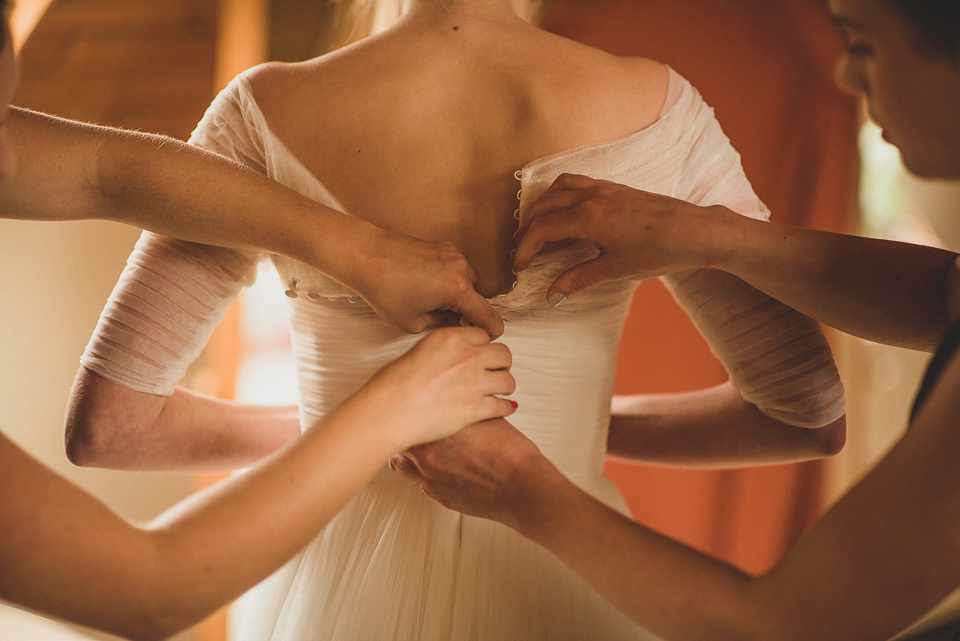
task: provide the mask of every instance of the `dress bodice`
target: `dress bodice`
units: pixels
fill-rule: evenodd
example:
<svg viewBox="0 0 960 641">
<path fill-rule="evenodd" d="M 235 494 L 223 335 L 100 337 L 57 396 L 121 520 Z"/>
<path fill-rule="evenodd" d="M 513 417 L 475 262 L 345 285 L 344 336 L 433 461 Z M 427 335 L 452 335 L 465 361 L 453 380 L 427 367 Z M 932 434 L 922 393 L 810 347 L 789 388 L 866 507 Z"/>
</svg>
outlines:
<svg viewBox="0 0 960 641">
<path fill-rule="evenodd" d="M 589 638 L 610 641 L 651 638 L 546 551 L 497 523 L 450 513 L 387 469 L 350 501 L 302 554 L 262 586 L 256 610 L 243 624 L 243 641 L 326 641 L 444 639 L 459 641 Z M 518 277 L 512 290 L 490 300 L 505 322 L 503 342 L 511 348 L 519 409 L 511 418 L 570 479 L 613 508 L 626 512 L 626 505 L 602 470 L 618 344 L 635 283 L 627 280 L 592 287 L 552 309 L 546 302 L 546 289 L 566 268 L 596 255 L 591 245 L 577 243 L 547 246 Z M 255 276 L 258 254 L 181 242 L 145 232 L 134 251 L 81 362 L 114 383 L 153 394 L 169 394 L 242 287 Z M 713 270 L 696 270 L 663 279 L 724 363 L 744 398 L 779 419 L 819 424 L 843 413 L 843 394 L 829 349 L 815 324 L 730 276 Z M 658 121 L 623 138 L 539 158 L 518 169 L 518 222 L 561 172 L 579 173 L 702 204 L 719 204 L 745 215 L 764 219 L 768 213 L 749 185 L 736 154 L 707 105 L 686 81 L 671 71 L 668 98 Z M 298 373 L 303 425 L 310 425 L 362 385 L 377 369 L 407 351 L 418 339 L 382 321 L 356 293 L 302 263 L 273 256 L 285 290 Z M 316 201 L 349 215 L 338 199 L 271 133 L 244 74 L 216 97 L 190 142 L 239 162 Z"/>
<path fill-rule="evenodd" d="M 547 246 L 517 278 L 512 290 L 489 300 L 504 320 L 505 331 L 501 341 L 511 348 L 519 408 L 510 421 L 537 444 L 551 460 L 570 476 L 597 477 L 602 472 L 617 350 L 635 281 L 624 281 L 591 288 L 554 309 L 547 304 L 545 291 L 557 276 L 571 266 L 596 256 L 596 250 L 584 243 Z M 310 425 L 360 387 L 375 371 L 409 349 L 417 339 L 385 324 L 355 292 L 304 264 L 282 256 L 271 256 L 287 293 L 294 353 L 298 371 L 303 425 Z M 671 73 L 671 89 L 661 118 L 649 127 L 617 140 L 567 151 L 532 161 L 515 173 L 518 180 L 517 225 L 536 200 L 562 172 L 582 173 L 667 193 L 683 192 L 680 168 L 688 160 L 690 131 L 672 125 L 675 118 L 689 118 L 693 108 L 695 120 L 713 119 L 711 110 L 697 100 L 696 92 L 675 73 Z M 233 98 L 249 129 L 241 141 L 233 133 L 231 154 L 241 160 L 257 157 L 259 168 L 271 178 L 349 216 L 338 198 L 320 182 L 271 130 L 255 101 L 248 80 L 238 77 Z M 217 151 L 221 126 L 215 117 L 206 117 L 193 141 Z M 766 211 L 747 186 L 745 198 L 753 200 L 749 213 L 764 215 Z"/>
<path fill-rule="evenodd" d="M 529 268 L 518 274 L 514 286 L 506 293 L 489 299 L 504 321 L 505 331 L 500 340 L 512 350 L 517 391 L 512 397 L 520 406 L 510 421 L 541 448 L 566 474 L 587 483 L 602 473 L 617 348 L 635 282 L 623 281 L 592 288 L 554 308 L 546 302 L 546 289 L 565 269 L 597 255 L 595 250 L 585 242 L 549 247 L 537 255 Z M 306 265 L 276 255 L 272 258 L 286 289 L 294 353 L 297 364 L 303 425 L 310 425 L 354 392 L 378 369 L 399 356 L 419 340 L 383 322 L 357 294 Z M 528 177 L 519 193 L 519 210 L 525 212 L 554 178 L 541 171 Z M 385 471 L 381 480 L 397 482 L 395 475 Z M 325 203 L 334 207 L 335 199 Z"/>
</svg>

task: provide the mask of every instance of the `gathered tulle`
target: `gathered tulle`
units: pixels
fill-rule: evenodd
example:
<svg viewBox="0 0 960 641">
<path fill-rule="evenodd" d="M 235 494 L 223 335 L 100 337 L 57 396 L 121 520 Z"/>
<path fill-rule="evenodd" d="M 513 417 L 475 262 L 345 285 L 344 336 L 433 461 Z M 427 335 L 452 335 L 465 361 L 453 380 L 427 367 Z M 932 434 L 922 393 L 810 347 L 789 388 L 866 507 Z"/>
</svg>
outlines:
<svg viewBox="0 0 960 641">
<path fill-rule="evenodd" d="M 570 571 L 552 555 L 500 524 L 447 511 L 421 493 L 418 488 L 387 471 L 367 487 L 345 509 L 314 544 L 257 590 L 287 598 L 247 598 L 244 615 L 240 622 L 239 641 L 293 639 L 302 641 L 374 639 L 389 641 L 440 639 L 527 641 L 531 639 L 648 639 L 635 626 L 583 582 L 570 580 Z"/>
<path fill-rule="evenodd" d="M 626 618 L 555 557 L 501 525 L 447 511 L 384 467 L 383 471 L 343 509 L 302 553 L 254 590 L 246 602 L 239 641 L 457 641 L 646 640 L 654 637 Z M 552 309 L 545 299 L 546 289 L 563 270 L 597 254 L 591 245 L 576 243 L 546 247 L 506 294 L 490 299 L 506 323 L 502 340 L 512 351 L 519 409 L 510 419 L 561 471 L 602 502 L 626 514 L 626 505 L 603 471 L 617 351 L 635 282 L 621 281 L 590 288 Z M 706 105 L 688 82 L 671 72 L 670 91 L 661 119 L 645 129 L 622 139 L 541 158 L 520 169 L 518 221 L 560 173 L 573 171 L 705 204 L 723 204 L 743 214 L 763 219 L 769 214 L 744 177 L 738 157 Z M 806 416 L 810 407 L 819 411 L 818 422 L 843 412 L 842 389 L 826 343 L 806 318 L 773 302 L 738 280 L 713 287 L 717 274 L 707 270 L 668 279 L 672 290 L 703 331 L 744 395 L 767 405 L 765 411 Z M 367 381 L 377 369 L 404 353 L 419 339 L 381 321 L 366 303 L 340 284 L 296 261 L 272 256 L 286 292 L 300 390 L 302 423 L 310 426 Z M 177 254 L 195 254 L 188 243 L 167 241 L 160 251 L 134 256 L 84 357 L 84 365 L 121 385 L 139 370 L 155 374 L 181 371 L 189 354 L 173 356 L 147 342 L 144 349 L 104 350 L 103 345 L 141 345 L 155 314 L 138 291 L 143 286 L 164 297 L 163 283 L 141 282 L 138 275 L 178 264 Z M 322 203 L 347 213 L 339 202 L 271 132 L 255 103 L 246 77 L 241 75 L 212 103 L 191 142 L 233 158 Z M 243 263 L 255 264 L 255 257 L 220 249 L 190 275 L 203 287 L 205 306 L 217 311 L 237 294 Z M 177 322 L 179 340 L 191 345 L 204 343 L 217 315 L 188 308 Z M 112 316 L 116 309 L 133 310 L 136 325 Z"/>
</svg>

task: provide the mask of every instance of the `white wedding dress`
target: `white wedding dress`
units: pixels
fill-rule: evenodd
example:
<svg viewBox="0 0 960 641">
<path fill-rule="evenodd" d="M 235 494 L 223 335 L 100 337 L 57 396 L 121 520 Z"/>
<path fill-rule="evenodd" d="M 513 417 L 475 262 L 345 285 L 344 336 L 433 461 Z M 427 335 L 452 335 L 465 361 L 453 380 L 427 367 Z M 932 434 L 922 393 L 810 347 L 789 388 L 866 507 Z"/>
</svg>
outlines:
<svg viewBox="0 0 960 641">
<path fill-rule="evenodd" d="M 655 638 L 625 617 L 549 553 L 500 524 L 448 511 L 386 468 L 342 510 L 309 547 L 257 588 L 239 632 L 240 641 L 527 641 L 546 640 L 593 641 Z M 596 254 L 590 247 L 576 244 L 542 251 L 509 293 L 490 300 L 506 322 L 503 340 L 513 353 L 519 410 L 510 419 L 574 482 L 614 509 L 627 513 L 624 501 L 603 471 L 610 403 L 619 338 L 636 282 L 604 284 L 579 294 L 555 309 L 546 305 L 544 290 L 563 269 Z M 106 378 L 142 391 L 169 394 L 233 296 L 252 278 L 258 255 L 195 245 L 144 234 L 84 356 L 83 365 Z M 520 216 L 561 172 L 582 173 L 701 203 L 722 203 L 746 215 L 762 218 L 768 214 L 743 175 L 739 159 L 700 96 L 685 80 L 671 71 L 669 98 L 657 123 L 622 139 L 544 157 L 518 169 Z M 380 367 L 408 350 L 420 337 L 408 335 L 380 320 L 366 303 L 343 286 L 296 261 L 272 256 L 287 292 L 294 353 L 298 367 L 302 423 L 309 426 L 363 384 Z M 242 74 L 215 100 L 194 134 L 191 142 L 237 160 L 326 205 L 344 211 L 340 203 L 271 132 L 252 95 L 247 79 Z M 769 399 L 808 395 L 822 411 L 835 418 L 843 413 L 843 396 L 829 350 L 814 337 L 819 352 L 802 363 L 765 370 L 757 393 Z M 747 299 L 728 300 L 720 289 L 703 306 L 697 323 L 708 329 L 715 319 L 758 307 Z M 773 320 L 753 312 L 730 322 L 748 324 L 734 332 L 739 337 Z M 782 333 L 806 337 L 811 327 L 802 316 Z M 147 311 L 131 312 L 133 297 L 146 301 Z M 172 343 L 165 347 L 152 337 L 162 331 Z M 133 294 L 147 280 L 146 293 Z M 726 363 L 732 371 L 750 367 Z M 672 285 L 682 290 L 681 276 Z"/>
</svg>

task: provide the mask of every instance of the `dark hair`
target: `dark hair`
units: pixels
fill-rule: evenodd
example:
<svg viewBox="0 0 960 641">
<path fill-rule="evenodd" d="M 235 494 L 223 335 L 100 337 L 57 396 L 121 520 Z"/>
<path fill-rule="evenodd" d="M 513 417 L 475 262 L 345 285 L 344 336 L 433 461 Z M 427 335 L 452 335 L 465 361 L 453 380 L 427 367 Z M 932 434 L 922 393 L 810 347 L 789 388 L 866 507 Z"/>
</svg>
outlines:
<svg viewBox="0 0 960 641">
<path fill-rule="evenodd" d="M 918 44 L 922 50 L 938 56 L 953 56 L 960 53 L 960 0 L 887 0 L 895 7 L 909 24 L 913 26 L 921 40 Z"/>
<path fill-rule="evenodd" d="M 0 0 L 0 49 L 7 45 L 7 39 L 10 35 L 9 16 L 12 6 L 8 0 Z"/>
</svg>

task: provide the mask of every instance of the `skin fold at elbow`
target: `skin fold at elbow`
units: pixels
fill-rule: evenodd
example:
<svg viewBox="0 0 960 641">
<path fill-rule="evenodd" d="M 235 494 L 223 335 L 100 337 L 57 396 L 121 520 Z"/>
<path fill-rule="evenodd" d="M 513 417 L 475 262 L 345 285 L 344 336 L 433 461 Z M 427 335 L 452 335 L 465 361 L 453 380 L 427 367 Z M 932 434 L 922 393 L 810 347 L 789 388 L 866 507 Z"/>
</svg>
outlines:
<svg viewBox="0 0 960 641">
<path fill-rule="evenodd" d="M 844 448 L 846 441 L 846 417 L 844 415 L 830 424 L 813 430 L 814 434 L 813 436 L 817 452 L 824 458 L 834 456 L 840 453 Z"/>
<path fill-rule="evenodd" d="M 228 599 L 211 598 L 209 590 L 203 589 L 204 579 L 194 573 L 203 569 L 182 561 L 185 557 L 182 538 L 174 532 L 145 526 L 134 530 L 136 554 L 126 559 L 128 567 L 138 567 L 138 572 L 125 571 L 122 583 L 125 587 L 117 597 L 116 617 L 106 631 L 132 641 L 165 641 L 195 626 L 218 607 L 223 605 Z"/>
<path fill-rule="evenodd" d="M 104 455 L 106 448 L 98 443 L 97 430 L 90 420 L 83 416 L 82 412 L 78 412 L 81 416 L 76 416 L 74 411 L 70 411 L 65 422 L 64 437 L 65 452 L 68 460 L 76 466 L 85 467 L 104 467 L 106 463 Z"/>
<path fill-rule="evenodd" d="M 123 393 L 122 389 L 81 367 L 77 375 L 71 392 L 64 425 L 65 450 L 68 459 L 77 466 L 123 469 L 123 453 L 132 437 L 129 431 L 139 425 L 146 425 L 150 423 L 149 417 L 126 398 L 118 397 Z M 156 413 L 156 408 L 149 408 L 150 412 Z"/>
<path fill-rule="evenodd" d="M 131 641 L 165 641 L 169 639 L 199 623 L 199 618 L 174 612 L 169 608 L 158 607 L 150 610 L 144 609 L 137 613 L 136 619 L 125 622 L 116 626 L 111 632 Z"/>
</svg>

